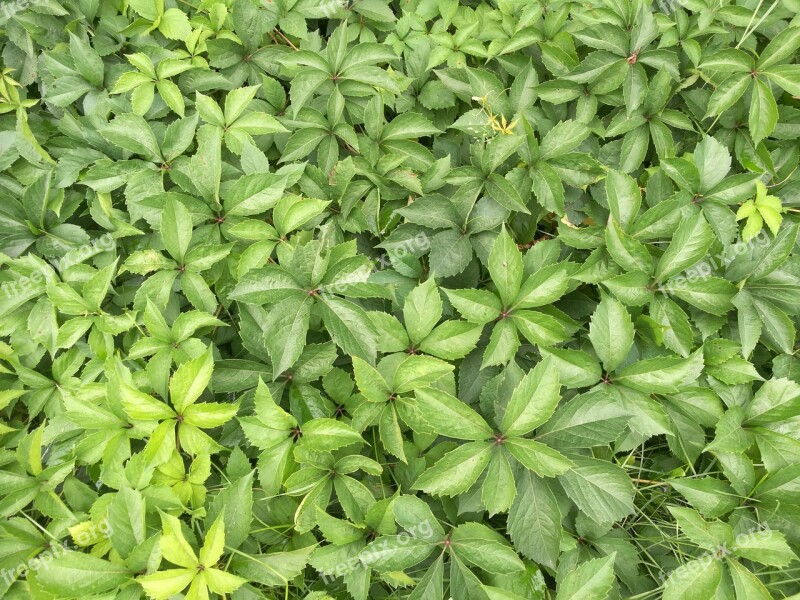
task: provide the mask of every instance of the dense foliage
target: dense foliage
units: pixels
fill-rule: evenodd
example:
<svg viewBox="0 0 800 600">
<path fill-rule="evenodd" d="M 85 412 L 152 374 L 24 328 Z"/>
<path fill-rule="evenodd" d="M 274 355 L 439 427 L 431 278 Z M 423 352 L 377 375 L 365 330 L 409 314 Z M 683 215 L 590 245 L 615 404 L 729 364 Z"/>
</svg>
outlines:
<svg viewBox="0 0 800 600">
<path fill-rule="evenodd" d="M 800 273 L 796 248 L 800 207 L 800 3 L 796 0 L 597 0 L 5 0 L 0 9 L 0 596 L 7 598 L 208 598 L 478 600 L 646 598 L 766 600 L 800 593 L 800 363 L 795 355 Z"/>
</svg>

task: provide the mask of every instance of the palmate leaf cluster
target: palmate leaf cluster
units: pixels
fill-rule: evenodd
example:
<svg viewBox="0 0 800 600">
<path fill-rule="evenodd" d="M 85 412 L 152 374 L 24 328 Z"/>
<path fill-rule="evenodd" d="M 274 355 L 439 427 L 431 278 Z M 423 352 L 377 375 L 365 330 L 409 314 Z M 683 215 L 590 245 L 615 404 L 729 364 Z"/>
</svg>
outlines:
<svg viewBox="0 0 800 600">
<path fill-rule="evenodd" d="M 0 597 L 12 599 L 217 598 L 468 600 L 573 599 L 763 600 L 800 594 L 800 370 L 796 342 L 800 292 L 797 246 L 800 201 L 800 6 L 797 0 L 569 1 L 493 0 L 25 0 L 0 5 Z"/>
</svg>

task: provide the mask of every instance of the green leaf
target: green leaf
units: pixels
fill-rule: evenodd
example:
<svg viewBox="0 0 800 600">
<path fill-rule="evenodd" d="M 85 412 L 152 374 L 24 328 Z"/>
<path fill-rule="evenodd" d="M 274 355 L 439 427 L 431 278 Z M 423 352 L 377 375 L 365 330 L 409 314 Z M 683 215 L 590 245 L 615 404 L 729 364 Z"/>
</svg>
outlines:
<svg viewBox="0 0 800 600">
<path fill-rule="evenodd" d="M 661 160 L 660 165 L 666 174 L 681 188 L 694 193 L 699 192 L 701 183 L 699 171 L 693 162 L 684 156 L 683 158 L 665 158 Z"/>
<path fill-rule="evenodd" d="M 583 513 L 599 524 L 609 524 L 624 518 L 633 513 L 635 509 L 633 504 L 634 490 L 630 480 L 627 475 L 621 468 L 603 461 L 594 459 L 576 459 L 574 467 L 560 476 L 559 481 L 567 494 Z"/>
<path fill-rule="evenodd" d="M 794 417 L 800 407 L 800 386 L 794 381 L 782 378 L 765 381 L 745 408 L 745 418 L 748 425 L 758 426 L 782 421 Z"/>
<path fill-rule="evenodd" d="M 731 165 L 731 157 L 727 148 L 713 137 L 709 136 L 705 136 L 695 149 L 694 161 L 699 173 L 701 189 L 707 191 L 712 189 L 724 180 L 730 169 Z"/>
<path fill-rule="evenodd" d="M 723 481 L 709 477 L 695 479 L 691 478 L 683 478 L 670 480 L 670 485 L 685 497 L 693 507 L 706 517 L 717 517 L 728 513 L 739 505 L 739 501 L 733 489 Z"/>
<path fill-rule="evenodd" d="M 410 355 L 397 366 L 392 383 L 392 388 L 397 394 L 417 390 L 419 391 L 427 387 L 453 371 L 452 365 L 431 357 Z"/>
<path fill-rule="evenodd" d="M 755 66 L 754 60 L 745 51 L 741 50 L 737 48 L 724 48 L 715 52 L 701 63 L 700 68 L 708 70 L 712 70 L 727 73 L 752 71 Z"/>
<path fill-rule="evenodd" d="M 496 285 L 504 306 L 509 307 L 512 302 L 518 295 L 522 281 L 523 266 L 521 253 L 504 227 L 493 244 L 492 249 L 489 255 L 488 268 L 492 281 Z"/>
<path fill-rule="evenodd" d="M 692 357 L 685 359 L 666 357 L 642 360 L 618 371 L 614 377 L 614 381 L 631 388 L 646 393 L 671 393 L 678 392 L 681 388 L 692 384 L 698 377 L 702 369 L 702 359 L 696 352 Z"/>
<path fill-rule="evenodd" d="M 515 306 L 521 308 L 534 308 L 551 304 L 563 296 L 568 287 L 570 279 L 566 265 L 556 264 L 542 268 L 531 276 L 524 279 L 519 294 L 514 302 Z"/>
<path fill-rule="evenodd" d="M 225 127 L 225 118 L 223 113 L 219 106 L 214 100 L 209 97 L 197 92 L 196 99 L 196 107 L 199 115 L 204 121 L 218 127 Z"/>
<path fill-rule="evenodd" d="M 558 557 L 561 538 L 561 512 L 553 494 L 544 481 L 531 472 L 526 470 L 517 479 L 517 494 L 508 516 L 508 532 L 517 550 L 527 558 L 554 569 Z"/>
<path fill-rule="evenodd" d="M 559 452 L 545 445 L 532 440 L 520 438 L 509 438 L 505 443 L 506 448 L 518 462 L 541 477 L 553 477 L 564 473 L 574 466 L 572 462 Z"/>
<path fill-rule="evenodd" d="M 706 550 L 715 551 L 721 547 L 733 545 L 733 529 L 727 524 L 717 521 L 707 522 L 694 510 L 683 507 L 669 507 L 669 511 L 675 519 L 680 529 L 693 543 Z"/>
<path fill-rule="evenodd" d="M 463 493 L 471 487 L 488 465 L 491 457 L 493 445 L 488 442 L 479 442 L 475 441 L 464 444 L 446 454 L 435 464 L 424 472 L 414 483 L 413 489 L 422 490 L 429 494 L 436 496 L 442 495 L 453 496 Z"/>
<path fill-rule="evenodd" d="M 290 232 L 299 229 L 313 219 L 319 216 L 330 202 L 305 198 L 293 198 L 287 196 L 280 200 L 275 207 L 273 214 L 274 223 L 277 231 L 283 237 Z"/>
<path fill-rule="evenodd" d="M 533 369 L 525 375 L 520 383 L 514 390 L 503 415 L 501 427 L 504 434 L 508 436 L 520 436 L 528 433 L 549 419 L 560 399 L 560 385 L 558 373 L 548 360 L 541 362 Z"/>
<path fill-rule="evenodd" d="M 450 539 L 452 549 L 456 556 L 468 563 L 480 568 L 488 573 L 505 574 L 523 570 L 525 566 L 505 539 L 495 531 L 480 523 L 465 523 L 455 528 Z"/>
<path fill-rule="evenodd" d="M 236 572 L 249 580 L 268 586 L 284 586 L 303 571 L 308 563 L 311 554 L 316 548 L 313 544 L 301 549 L 263 554 L 233 555 L 231 565 Z"/>
<path fill-rule="evenodd" d="M 772 67 L 766 73 L 768 78 L 793 96 L 800 94 L 800 71 L 796 65 L 785 64 Z"/>
<path fill-rule="evenodd" d="M 255 471 L 249 471 L 224 488 L 217 497 L 214 505 L 207 515 L 205 522 L 207 527 L 222 514 L 222 521 L 224 525 L 224 534 L 225 546 L 229 549 L 236 549 L 244 543 L 248 536 L 253 515 L 253 479 Z"/>
<path fill-rule="evenodd" d="M 778 120 L 778 108 L 775 100 L 768 86 L 758 78 L 755 78 L 749 114 L 749 125 L 753 143 L 757 145 L 761 140 L 769 136 L 773 131 Z"/>
<path fill-rule="evenodd" d="M 781 62 L 792 56 L 795 51 L 800 47 L 800 27 L 794 26 L 788 26 L 770 40 L 761 52 L 758 58 L 757 65 L 758 69 L 763 70 Z"/>
<path fill-rule="evenodd" d="M 583 563 L 576 569 L 570 572 L 560 584 L 556 600 L 601 600 L 606 598 L 614 582 L 614 563 L 616 559 L 616 553 L 605 557 L 590 560 Z"/>
<path fill-rule="evenodd" d="M 155 87 L 153 83 L 147 83 L 136 88 L 131 95 L 131 109 L 135 115 L 144 115 L 149 111 L 154 101 Z"/>
<path fill-rule="evenodd" d="M 510 211 L 515 211 L 530 214 L 530 212 L 523 202 L 522 198 L 516 188 L 505 178 L 495 173 L 488 176 L 486 183 L 486 191 L 489 196 L 500 205 Z"/>
<path fill-rule="evenodd" d="M 551 129 L 547 133 L 543 138 L 540 145 L 540 154 L 541 160 L 546 160 L 563 155 L 579 146 L 590 133 L 587 127 L 582 123 L 570 120 L 559 123 Z"/>
<path fill-rule="evenodd" d="M 706 117 L 720 115 L 734 105 L 744 94 L 750 86 L 752 79 L 749 74 L 734 74 L 723 81 L 714 91 L 709 100 Z"/>
<path fill-rule="evenodd" d="M 181 264 L 184 260 L 185 256 L 191 242 L 193 230 L 192 218 L 187 208 L 179 201 L 170 198 L 164 208 L 161 223 L 161 233 L 166 249 L 173 258 Z"/>
<path fill-rule="evenodd" d="M 517 311 L 512 313 L 510 321 L 528 341 L 539 346 L 549 346 L 563 341 L 567 336 L 563 323 L 554 317 L 544 313 L 536 311 Z M 509 320 L 502 320 L 495 329 L 508 324 Z"/>
<path fill-rule="evenodd" d="M 601 301 L 592 317 L 589 331 L 589 335 L 592 345 L 607 371 L 613 371 L 624 362 L 633 344 L 634 334 L 634 327 L 627 309 L 618 301 L 606 295 Z"/>
<path fill-rule="evenodd" d="M 53 558 L 47 568 L 36 571 L 36 582 L 45 589 L 56 595 L 66 598 L 80 598 L 109 591 L 132 579 L 132 574 L 127 568 L 87 554 L 71 550 L 65 550 L 61 556 Z"/>
<path fill-rule="evenodd" d="M 170 380 L 170 401 L 179 413 L 195 402 L 205 390 L 210 382 L 213 369 L 213 357 L 210 349 L 200 356 L 181 365 Z"/>
<path fill-rule="evenodd" d="M 185 111 L 185 104 L 182 93 L 177 85 L 167 80 L 163 80 L 156 83 L 156 88 L 160 96 L 169 107 L 177 114 L 181 117 L 184 117 Z"/>
<path fill-rule="evenodd" d="M 409 568 L 421 562 L 431 554 L 434 548 L 433 543 L 427 540 L 414 537 L 385 536 L 364 548 L 359 556 L 361 561 L 369 567 L 382 572 L 394 572 Z"/>
<path fill-rule="evenodd" d="M 421 115 L 414 113 L 403 113 L 389 123 L 383 130 L 381 137 L 383 142 L 395 139 L 414 139 L 427 136 L 432 136 L 440 133 L 440 130 L 431 123 L 428 119 Z"/>
<path fill-rule="evenodd" d="M 230 295 L 232 299 L 251 304 L 267 304 L 288 299 L 293 299 L 298 302 L 305 291 L 287 271 L 273 266 L 267 267 L 250 271 L 243 276 Z"/>
<path fill-rule="evenodd" d="M 481 368 L 506 364 L 513 359 L 520 345 L 517 329 L 512 321 L 508 319 L 501 319 L 493 329 L 483 357 Z"/>
<path fill-rule="evenodd" d="M 784 567 L 798 558 L 786 541 L 783 533 L 775 530 L 765 530 L 738 536 L 732 550 L 736 556 L 748 559 L 758 563 L 775 567 Z"/>
<path fill-rule="evenodd" d="M 303 445 L 315 451 L 332 451 L 347 445 L 363 442 L 361 436 L 348 425 L 340 421 L 334 419 L 322 418 L 316 418 L 302 425 L 303 439 Z"/>
<path fill-rule="evenodd" d="M 22 0 L 3 4 L 0 16 L 0 403 L 0 596 L 58 598 L 370 598 L 515 600 L 553 598 L 765 598 L 795 593 L 794 556 L 800 510 L 800 359 L 797 355 L 797 140 L 800 136 L 800 0 L 758 2 L 601 3 L 429 0 L 168 1 Z"/>
<path fill-rule="evenodd" d="M 684 219 L 678 227 L 669 245 L 656 266 L 655 277 L 658 282 L 664 281 L 694 265 L 707 255 L 715 239 L 712 231 L 702 214 L 695 217 Z"/>
<path fill-rule="evenodd" d="M 716 597 L 717 588 L 722 577 L 723 569 L 720 560 L 711 554 L 688 562 L 673 570 L 664 585 L 663 599 L 668 600 L 710 600 Z"/>
<path fill-rule="evenodd" d="M 403 318 L 409 337 L 413 343 L 418 344 L 429 335 L 442 316 L 442 301 L 437 287 L 433 279 L 429 279 L 416 287 L 406 297 L 403 307 Z"/>
<path fill-rule="evenodd" d="M 737 561 L 728 561 L 728 571 L 732 578 L 737 597 L 758 600 L 771 600 L 772 595 L 760 580 L 751 572 Z"/>
<path fill-rule="evenodd" d="M 436 233 L 431 239 L 430 263 L 432 275 L 438 277 L 450 277 L 463 272 L 469 264 L 473 256 L 473 251 L 469 237 L 456 230 L 449 229 Z"/>
<path fill-rule="evenodd" d="M 434 329 L 429 335 L 425 337 L 419 345 L 419 350 L 445 360 L 456 360 L 464 357 L 475 348 L 484 326 L 461 321 L 445 321 Z"/>
<path fill-rule="evenodd" d="M 138 546 L 144 543 L 147 531 L 145 524 L 145 501 L 140 492 L 124 485 L 119 491 L 111 502 L 108 512 L 108 523 L 111 533 L 109 537 L 114 548 L 121 556 L 126 557 Z"/>
<path fill-rule="evenodd" d="M 627 271 L 641 272 L 650 275 L 653 271 L 653 260 L 647 248 L 631 236 L 625 233 L 616 222 L 610 220 L 605 232 L 605 239 L 608 252 L 614 261 Z"/>
<path fill-rule="evenodd" d="M 616 222 L 625 230 L 629 230 L 630 226 L 638 214 L 641 203 L 641 193 L 637 182 L 631 176 L 612 170 L 607 173 L 605 181 L 605 190 L 611 214 Z"/>
<path fill-rule="evenodd" d="M 90 47 L 86 42 L 72 33 L 70 33 L 70 53 L 80 74 L 95 87 L 102 87 L 103 81 L 104 66 L 102 60 L 95 50 Z"/>
<path fill-rule="evenodd" d="M 493 294 L 485 290 L 450 290 L 444 289 L 445 293 L 452 304 L 456 308 L 463 318 L 472 323 L 483 324 L 487 323 L 499 317 L 503 307 L 499 299 Z"/>
<path fill-rule="evenodd" d="M 195 572 L 191 569 L 186 568 L 182 569 L 171 569 L 164 571 L 154 573 L 137 578 L 138 582 L 148 595 L 159 600 L 164 600 L 183 590 L 192 582 L 195 577 Z"/>
<path fill-rule="evenodd" d="M 486 474 L 486 480 L 493 484 L 482 486 L 481 498 L 490 516 L 499 513 L 506 512 L 513 503 L 516 492 L 516 487 L 513 472 L 509 461 L 504 452 L 495 450 L 492 454 Z"/>
<path fill-rule="evenodd" d="M 572 389 L 591 386 L 602 378 L 602 370 L 599 363 L 585 352 L 562 348 L 541 348 L 540 352 L 544 358 L 548 358 L 552 368 L 558 373 L 560 382 L 568 389 Z"/>
<path fill-rule="evenodd" d="M 262 331 L 272 333 L 265 337 L 265 345 L 273 364 L 273 377 L 275 378 L 292 367 L 300 356 L 306 344 L 307 333 L 309 328 L 312 302 L 311 298 L 304 298 L 300 301 L 296 298 L 290 297 L 276 304 L 268 314 L 266 319 L 261 326 Z"/>
<path fill-rule="evenodd" d="M 151 128 L 143 118 L 131 113 L 115 117 L 101 132 L 104 138 L 112 144 L 130 152 L 141 155 L 147 160 L 159 163 L 163 162 L 160 149 Z"/>
<path fill-rule="evenodd" d="M 212 125 L 203 125 L 197 131 L 197 151 L 192 157 L 190 163 L 191 182 L 208 202 L 217 202 L 221 183 L 222 169 L 221 149 L 222 141 L 222 129 Z"/>
<path fill-rule="evenodd" d="M 161 16 L 158 27 L 162 34 L 169 39 L 178 40 L 182 40 L 187 38 L 191 32 L 191 27 L 186 13 L 177 8 L 169 8 Z"/>
<path fill-rule="evenodd" d="M 491 428 L 482 417 L 468 406 L 453 396 L 435 388 L 423 388 L 416 391 L 416 405 L 426 422 L 438 433 L 459 439 L 474 440 L 481 440 L 491 437 L 493 433 Z"/>
<path fill-rule="evenodd" d="M 163 5 L 153 0 L 132 0 L 130 3 L 131 8 L 144 18 L 150 21 L 155 21 L 163 12 Z"/>
<path fill-rule="evenodd" d="M 681 277 L 676 277 L 658 288 L 668 294 L 672 294 L 694 307 L 714 315 L 724 315 L 734 307 L 732 301 L 736 293 L 736 287 L 727 280 L 716 277 L 708 277 L 701 279 L 689 279 Z"/>
<path fill-rule="evenodd" d="M 251 86 L 241 87 L 233 90 L 228 93 L 225 99 L 223 124 L 230 125 L 234 123 L 246 109 L 255 96 L 260 86 Z"/>
<path fill-rule="evenodd" d="M 369 362 L 373 362 L 377 352 L 376 343 L 376 333 L 371 322 L 362 308 L 352 302 L 333 296 L 322 296 L 322 302 L 317 304 L 327 327 L 333 340 L 345 353 L 360 357 Z"/>
</svg>

